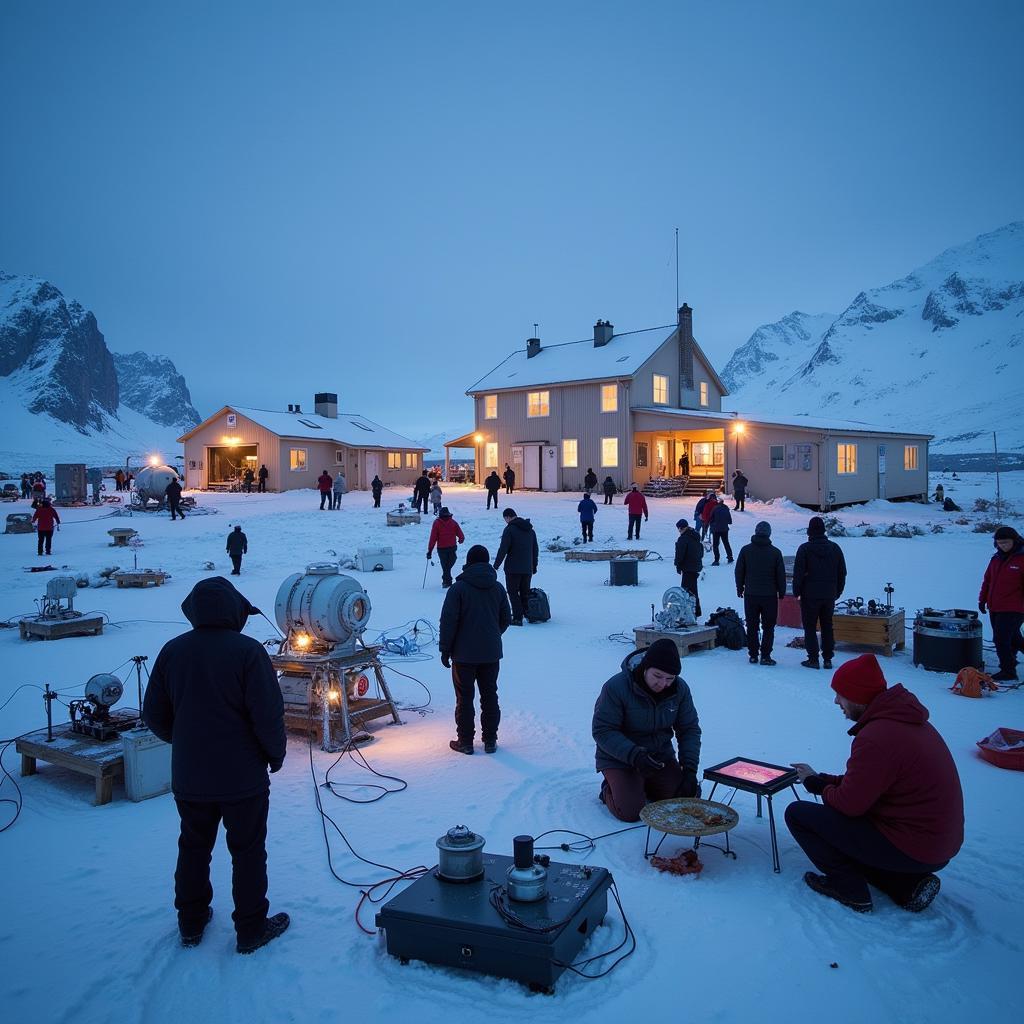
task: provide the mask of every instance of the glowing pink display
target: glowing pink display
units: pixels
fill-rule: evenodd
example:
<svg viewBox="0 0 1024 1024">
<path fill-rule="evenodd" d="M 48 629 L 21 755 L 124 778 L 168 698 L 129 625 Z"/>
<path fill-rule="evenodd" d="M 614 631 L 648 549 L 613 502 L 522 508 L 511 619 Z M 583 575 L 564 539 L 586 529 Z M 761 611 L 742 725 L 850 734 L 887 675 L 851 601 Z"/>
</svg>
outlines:
<svg viewBox="0 0 1024 1024">
<path fill-rule="evenodd" d="M 731 777 L 758 784 L 768 784 L 792 772 L 793 769 L 775 768 L 740 760 L 730 764 L 714 769 L 715 774 Z"/>
</svg>

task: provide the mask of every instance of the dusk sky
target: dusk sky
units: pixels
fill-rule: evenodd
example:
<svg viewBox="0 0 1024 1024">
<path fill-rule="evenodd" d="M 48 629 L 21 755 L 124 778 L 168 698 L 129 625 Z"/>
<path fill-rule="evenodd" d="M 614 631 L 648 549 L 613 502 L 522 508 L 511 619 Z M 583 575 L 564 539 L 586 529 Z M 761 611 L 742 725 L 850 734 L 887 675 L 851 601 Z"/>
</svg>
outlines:
<svg viewBox="0 0 1024 1024">
<path fill-rule="evenodd" d="M 693 305 L 695 334 L 719 368 L 756 327 L 795 310 L 840 312 L 859 290 L 888 282 L 947 248 L 1024 216 L 1024 4 L 1017 2 L 700 3 L 608 2 L 178 3 L 6 1 L 0 9 L 2 120 L 0 270 L 44 277 L 94 312 L 112 350 L 165 353 L 183 373 L 204 416 L 226 402 L 280 409 L 319 390 L 339 391 L 341 405 L 415 436 L 472 426 L 471 404 L 462 392 L 534 331 L 549 343 L 587 337 L 597 317 L 625 330 L 671 323 L 675 314 L 674 228 L 680 228 L 680 298 Z"/>
</svg>

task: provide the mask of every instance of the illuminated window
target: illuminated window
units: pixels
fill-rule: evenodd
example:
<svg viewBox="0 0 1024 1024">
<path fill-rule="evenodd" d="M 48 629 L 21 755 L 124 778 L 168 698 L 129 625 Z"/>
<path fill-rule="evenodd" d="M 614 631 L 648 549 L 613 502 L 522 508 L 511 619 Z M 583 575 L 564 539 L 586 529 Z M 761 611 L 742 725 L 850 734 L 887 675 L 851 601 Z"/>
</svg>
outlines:
<svg viewBox="0 0 1024 1024">
<path fill-rule="evenodd" d="M 708 383 L 702 380 L 699 385 L 699 399 L 701 407 L 707 407 L 709 403 L 708 390 Z"/>
<path fill-rule="evenodd" d="M 696 442 L 691 444 L 691 466 L 722 466 L 724 462 L 724 442 Z"/>
<path fill-rule="evenodd" d="M 407 452 L 405 455 L 405 467 L 408 469 L 414 469 L 418 468 L 417 459 L 417 454 L 412 452 Z"/>
<path fill-rule="evenodd" d="M 639 468 L 644 468 L 648 466 L 649 446 L 647 442 L 638 442 L 636 445 L 636 466 Z"/>
<path fill-rule="evenodd" d="M 837 473 L 843 475 L 857 473 L 857 445 L 839 443 L 837 446 Z"/>
<path fill-rule="evenodd" d="M 289 451 L 289 464 L 291 472 L 305 472 L 307 469 L 307 450 L 304 448 L 291 448 Z"/>
<path fill-rule="evenodd" d="M 917 470 L 919 466 L 919 447 L 916 445 L 907 445 L 904 449 L 904 469 L 908 471 L 913 470 Z"/>
<path fill-rule="evenodd" d="M 400 452 L 387 452 L 387 466 L 389 470 L 397 470 L 401 469 L 402 461 L 402 456 Z"/>
<path fill-rule="evenodd" d="M 601 438 L 601 467 L 618 467 L 618 438 L 614 437 Z"/>
<path fill-rule="evenodd" d="M 489 442 L 485 444 L 485 458 L 484 465 L 489 468 L 498 466 L 498 444 L 495 442 Z"/>
<path fill-rule="evenodd" d="M 336 465 L 343 465 L 345 461 L 345 451 L 341 449 L 336 450 Z"/>
<path fill-rule="evenodd" d="M 578 443 L 577 439 L 563 439 L 562 444 L 562 463 L 565 468 L 578 468 Z"/>
<path fill-rule="evenodd" d="M 618 411 L 618 386 L 614 384 L 601 385 L 601 411 L 607 413 L 613 413 Z"/>
<path fill-rule="evenodd" d="M 484 398 L 484 415 L 485 419 L 497 419 L 498 414 L 497 407 L 497 395 L 486 395 Z"/>
<path fill-rule="evenodd" d="M 769 445 L 769 454 L 770 468 L 774 470 L 781 470 L 785 468 L 785 445 Z"/>
<path fill-rule="evenodd" d="M 549 415 L 549 391 L 540 391 L 538 392 L 529 392 L 527 396 L 528 412 L 528 417 L 545 417 Z"/>
<path fill-rule="evenodd" d="M 654 404 L 668 404 L 668 375 L 653 374 L 653 400 Z"/>
</svg>

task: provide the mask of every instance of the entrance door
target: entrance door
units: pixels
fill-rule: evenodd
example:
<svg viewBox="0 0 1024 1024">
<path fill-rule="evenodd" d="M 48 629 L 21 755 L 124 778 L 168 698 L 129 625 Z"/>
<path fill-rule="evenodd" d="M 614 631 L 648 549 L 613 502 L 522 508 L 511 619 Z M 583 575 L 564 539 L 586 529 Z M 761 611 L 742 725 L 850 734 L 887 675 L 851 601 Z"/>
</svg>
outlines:
<svg viewBox="0 0 1024 1024">
<path fill-rule="evenodd" d="M 671 458 L 670 443 L 668 439 L 660 438 L 655 441 L 655 458 L 654 475 L 658 477 L 663 477 L 670 474 L 667 472 Z"/>
<path fill-rule="evenodd" d="M 366 478 L 365 485 L 368 489 L 370 483 L 375 476 L 380 476 L 382 469 L 382 457 L 381 453 L 375 452 L 365 452 L 365 458 Z"/>
<path fill-rule="evenodd" d="M 878 444 L 878 498 L 886 498 L 887 445 L 883 444 Z"/>
<path fill-rule="evenodd" d="M 542 463 L 541 468 L 541 482 L 543 491 L 554 491 L 558 489 L 558 471 L 557 448 L 553 446 L 544 446 L 541 450 Z"/>
<path fill-rule="evenodd" d="M 524 463 L 524 481 L 523 486 L 528 489 L 540 489 L 540 445 L 523 445 Z"/>
</svg>

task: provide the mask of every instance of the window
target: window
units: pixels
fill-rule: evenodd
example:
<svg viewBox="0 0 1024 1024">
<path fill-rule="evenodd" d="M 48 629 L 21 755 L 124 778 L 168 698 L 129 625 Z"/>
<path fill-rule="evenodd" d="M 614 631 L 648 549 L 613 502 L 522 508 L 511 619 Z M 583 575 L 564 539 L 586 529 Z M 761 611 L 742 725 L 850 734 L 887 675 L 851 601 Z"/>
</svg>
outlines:
<svg viewBox="0 0 1024 1024">
<path fill-rule="evenodd" d="M 577 439 L 563 439 L 562 444 L 562 465 L 566 468 L 578 468 L 578 443 Z"/>
<path fill-rule="evenodd" d="M 539 392 L 529 392 L 527 396 L 528 412 L 528 417 L 545 417 L 549 415 L 549 391 L 541 391 Z"/>
<path fill-rule="evenodd" d="M 305 419 L 300 418 L 298 422 L 312 429 L 316 429 L 318 430 L 323 429 L 321 425 L 312 421 Z"/>
<path fill-rule="evenodd" d="M 387 466 L 389 470 L 397 470 L 401 469 L 401 452 L 387 452 Z"/>
<path fill-rule="evenodd" d="M 618 386 L 614 384 L 601 385 L 601 411 L 605 413 L 613 413 L 618 411 Z"/>
<path fill-rule="evenodd" d="M 484 419 L 497 419 L 498 415 L 497 406 L 497 395 L 486 395 L 484 398 Z"/>
<path fill-rule="evenodd" d="M 343 465 L 345 461 L 345 452 L 342 448 L 336 451 L 336 457 L 335 459 L 336 465 Z"/>
<path fill-rule="evenodd" d="M 785 445 L 769 445 L 769 457 L 770 469 L 777 470 L 781 470 L 785 468 Z"/>
<path fill-rule="evenodd" d="M 636 464 L 637 468 L 645 468 L 648 464 L 648 457 L 649 447 L 648 442 L 638 442 L 636 445 Z"/>
<path fill-rule="evenodd" d="M 919 447 L 916 445 L 906 445 L 904 449 L 904 469 L 908 471 L 917 470 L 919 466 Z"/>
<path fill-rule="evenodd" d="M 724 466 L 724 442 L 693 442 L 691 446 L 691 466 Z"/>
<path fill-rule="evenodd" d="M 839 443 L 837 446 L 837 473 L 841 475 L 850 474 L 855 474 L 857 471 L 857 445 Z"/>
<path fill-rule="evenodd" d="M 485 444 L 485 458 L 484 465 L 489 468 L 498 466 L 498 444 L 495 442 L 489 442 Z"/>
<path fill-rule="evenodd" d="M 289 467 L 292 472 L 305 472 L 307 469 L 307 450 L 304 448 L 291 448 L 289 451 Z"/>
<path fill-rule="evenodd" d="M 367 432 L 373 432 L 372 428 L 363 423 L 359 422 L 355 420 L 348 420 L 352 425 Z"/>
<path fill-rule="evenodd" d="M 601 439 L 601 467 L 618 467 L 618 437 L 607 437 Z"/>
<path fill-rule="evenodd" d="M 699 399 L 701 407 L 707 407 L 709 404 L 709 400 L 708 383 L 702 380 L 699 384 Z"/>
<path fill-rule="evenodd" d="M 414 469 L 418 468 L 417 463 L 417 454 L 413 452 L 407 452 L 405 455 L 405 468 L 410 469 Z"/>
<path fill-rule="evenodd" d="M 653 400 L 654 404 L 668 404 L 668 379 L 667 375 L 653 374 Z"/>
</svg>

